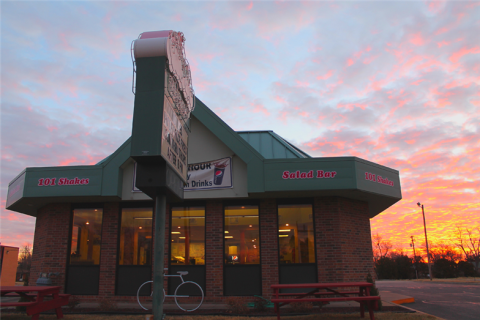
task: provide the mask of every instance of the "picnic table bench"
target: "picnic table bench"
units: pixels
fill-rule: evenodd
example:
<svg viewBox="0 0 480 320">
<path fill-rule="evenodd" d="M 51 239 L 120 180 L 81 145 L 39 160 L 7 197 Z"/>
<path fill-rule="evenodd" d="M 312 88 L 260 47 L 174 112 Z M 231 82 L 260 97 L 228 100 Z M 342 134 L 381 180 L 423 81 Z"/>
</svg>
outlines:
<svg viewBox="0 0 480 320">
<path fill-rule="evenodd" d="M 21 306 L 26 307 L 27 315 L 31 315 L 33 320 L 39 319 L 39 313 L 53 309 L 54 308 L 58 319 L 64 318 L 61 309 L 61 307 L 68 304 L 70 294 L 60 294 L 59 292 L 61 288 L 60 286 L 0 286 L 1 297 L 13 297 L 24 298 L 29 301 L 22 302 L 14 301 L 0 301 L 0 307 L 14 307 Z M 52 298 L 45 300 L 45 298 Z"/>
<path fill-rule="evenodd" d="M 271 300 L 274 304 L 278 320 L 280 319 L 280 307 L 293 302 L 318 302 L 323 303 L 340 301 L 355 301 L 360 303 L 360 315 L 364 319 L 364 306 L 367 306 L 371 320 L 375 320 L 373 311 L 381 297 L 370 295 L 370 289 L 374 284 L 367 282 L 343 282 L 341 283 L 314 283 L 292 284 L 276 284 L 271 286 L 274 292 Z M 293 292 L 279 292 L 283 289 L 305 289 L 306 292 L 297 293 Z M 358 288 L 358 290 L 338 291 L 338 288 Z"/>
</svg>

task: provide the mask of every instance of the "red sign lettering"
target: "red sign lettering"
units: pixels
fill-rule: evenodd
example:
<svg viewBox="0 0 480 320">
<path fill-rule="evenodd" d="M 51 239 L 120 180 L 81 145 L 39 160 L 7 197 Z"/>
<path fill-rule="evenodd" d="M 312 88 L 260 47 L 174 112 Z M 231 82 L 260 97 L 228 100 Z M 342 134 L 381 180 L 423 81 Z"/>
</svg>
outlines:
<svg viewBox="0 0 480 320">
<path fill-rule="evenodd" d="M 59 186 L 66 185 L 88 185 L 89 183 L 89 178 L 85 178 L 81 179 L 77 177 L 76 177 L 72 179 L 65 178 L 61 178 L 57 181 Z M 56 184 L 57 178 L 40 178 L 38 181 L 38 186 L 55 186 Z"/>
<path fill-rule="evenodd" d="M 311 170 L 307 172 L 302 172 L 298 170 L 293 172 L 288 171 L 284 171 L 282 175 L 283 180 L 284 179 L 310 179 L 314 178 L 314 170 Z M 331 171 L 317 170 L 317 172 L 315 178 L 333 178 L 336 176 L 337 172 L 335 171 Z"/>
<path fill-rule="evenodd" d="M 379 183 L 393 187 L 394 186 L 394 182 L 389 180 L 388 178 L 385 178 L 379 175 L 377 175 L 367 172 L 365 172 L 365 178 L 366 180 Z"/>
</svg>

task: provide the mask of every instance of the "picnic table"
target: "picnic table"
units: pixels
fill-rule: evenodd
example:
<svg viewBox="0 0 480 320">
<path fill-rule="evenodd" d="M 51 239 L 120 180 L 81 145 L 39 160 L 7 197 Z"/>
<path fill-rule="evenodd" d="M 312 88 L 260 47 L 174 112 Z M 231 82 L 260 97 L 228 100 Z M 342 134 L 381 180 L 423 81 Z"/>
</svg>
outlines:
<svg viewBox="0 0 480 320">
<path fill-rule="evenodd" d="M 0 307 L 22 306 L 26 307 L 27 315 L 32 315 L 32 320 L 38 320 L 40 313 L 48 310 L 55 309 L 57 317 L 57 320 L 63 318 L 63 314 L 61 310 L 61 307 L 68 304 L 70 294 L 59 294 L 61 286 L 0 286 L 1 297 L 13 297 L 24 298 L 29 301 L 22 302 L 4 301 L 0 301 Z"/>
<path fill-rule="evenodd" d="M 364 306 L 367 306 L 371 320 L 375 320 L 373 311 L 381 297 L 370 295 L 370 289 L 374 284 L 367 282 L 344 282 L 340 283 L 314 283 L 292 284 L 276 284 L 271 286 L 274 292 L 271 300 L 274 304 L 278 320 L 280 319 L 280 307 L 293 302 L 318 302 L 323 303 L 339 301 L 355 301 L 360 303 L 360 313 L 362 318 L 364 318 Z M 301 293 L 290 292 L 286 293 L 280 291 L 283 289 L 303 289 L 306 291 Z M 341 288 L 349 288 L 345 291 L 339 291 Z"/>
</svg>

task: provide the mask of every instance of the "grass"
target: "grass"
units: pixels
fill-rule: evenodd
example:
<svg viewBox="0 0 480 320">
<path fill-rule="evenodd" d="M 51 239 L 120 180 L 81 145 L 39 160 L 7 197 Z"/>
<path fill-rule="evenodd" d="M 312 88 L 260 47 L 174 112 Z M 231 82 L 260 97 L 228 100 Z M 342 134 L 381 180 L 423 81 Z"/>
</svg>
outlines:
<svg viewBox="0 0 480 320">
<path fill-rule="evenodd" d="M 260 317 L 232 316 L 214 316 L 176 315 L 165 317 L 165 320 L 276 320 L 276 316 Z M 64 315 L 64 320 L 145 320 L 146 316 L 144 315 Z M 434 320 L 439 318 L 429 315 L 414 313 L 398 313 L 388 312 L 384 313 L 375 312 L 375 319 L 380 320 Z M 361 319 L 359 313 L 353 314 L 324 314 L 300 316 L 281 316 L 281 319 L 286 320 L 327 320 L 331 319 L 340 320 Z M 31 320 L 30 316 L 18 314 L 2 314 L 2 320 Z M 56 319 L 56 315 L 40 315 L 40 320 L 51 320 Z M 368 311 L 363 319 L 368 319 Z"/>
<path fill-rule="evenodd" d="M 443 279 L 437 278 L 433 278 L 432 282 L 449 282 L 468 283 L 475 283 L 480 284 L 480 277 L 472 278 L 474 277 L 460 277 L 458 278 L 441 278 Z M 412 281 L 425 282 L 430 282 L 430 279 L 416 279 Z"/>
</svg>

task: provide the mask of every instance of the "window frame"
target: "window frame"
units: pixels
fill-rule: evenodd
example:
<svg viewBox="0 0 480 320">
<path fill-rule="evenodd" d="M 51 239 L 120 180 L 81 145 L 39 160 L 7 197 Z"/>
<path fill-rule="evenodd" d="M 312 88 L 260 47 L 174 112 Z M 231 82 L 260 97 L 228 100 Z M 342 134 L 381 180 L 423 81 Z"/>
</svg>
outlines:
<svg viewBox="0 0 480 320">
<path fill-rule="evenodd" d="M 314 263 L 292 263 L 292 265 L 307 265 L 318 264 L 317 255 L 317 244 L 316 233 L 315 214 L 315 210 L 314 199 L 308 198 L 296 198 L 294 199 L 277 199 L 276 207 L 277 215 L 277 224 L 276 228 L 277 232 L 276 231 L 277 237 L 277 252 L 278 266 L 285 265 L 281 263 L 280 254 L 279 227 L 280 220 L 279 217 L 279 207 L 282 205 L 311 205 L 312 209 L 313 238 L 314 248 Z"/>
</svg>

